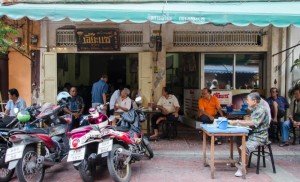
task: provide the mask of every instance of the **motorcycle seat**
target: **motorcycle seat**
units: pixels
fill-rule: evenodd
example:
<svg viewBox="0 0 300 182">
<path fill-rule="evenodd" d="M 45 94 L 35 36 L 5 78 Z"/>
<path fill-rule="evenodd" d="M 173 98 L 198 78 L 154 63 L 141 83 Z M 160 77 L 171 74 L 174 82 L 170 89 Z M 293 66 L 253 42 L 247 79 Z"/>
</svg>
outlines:
<svg viewBox="0 0 300 182">
<path fill-rule="evenodd" d="M 5 131 L 3 132 L 8 132 L 13 129 L 7 128 L 0 128 L 0 132 Z"/>
<path fill-rule="evenodd" d="M 31 134 L 48 134 L 50 133 L 46 130 L 41 128 L 32 128 L 34 129 L 26 130 L 25 131 L 26 133 Z"/>
<path fill-rule="evenodd" d="M 9 131 L 10 135 L 15 134 L 49 134 L 49 132 L 44 129 L 38 128 L 32 128 L 34 129 L 27 130 L 13 129 Z"/>
<path fill-rule="evenodd" d="M 129 128 L 124 127 L 120 126 L 118 126 L 114 128 L 116 131 L 127 132 L 129 131 Z"/>
<path fill-rule="evenodd" d="M 88 126 L 84 126 L 71 130 L 73 131 L 67 132 L 72 135 L 76 133 L 87 132 L 88 132 L 93 129 L 91 125 L 86 125 Z"/>
</svg>

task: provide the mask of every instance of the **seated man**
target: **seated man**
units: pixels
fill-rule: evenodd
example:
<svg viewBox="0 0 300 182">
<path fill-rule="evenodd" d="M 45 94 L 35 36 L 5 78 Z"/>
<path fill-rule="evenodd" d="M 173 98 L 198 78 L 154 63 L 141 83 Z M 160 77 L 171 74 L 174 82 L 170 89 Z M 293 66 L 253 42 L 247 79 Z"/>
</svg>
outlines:
<svg viewBox="0 0 300 182">
<path fill-rule="evenodd" d="M 74 87 L 71 87 L 69 92 L 71 96 L 71 98 L 66 108 L 64 108 L 64 112 L 72 115 L 72 120 L 69 126 L 69 131 L 70 131 L 78 127 L 79 125 L 80 120 L 84 110 L 84 103 L 82 97 L 77 94 L 77 88 L 73 86 Z"/>
<path fill-rule="evenodd" d="M 232 125 L 249 126 L 253 128 L 252 132 L 248 134 L 248 138 L 246 144 L 246 154 L 249 155 L 251 152 L 256 150 L 259 145 L 263 145 L 268 143 L 268 135 L 269 121 L 269 117 L 267 109 L 261 104 L 260 105 L 261 98 L 259 94 L 254 92 L 255 93 L 250 93 L 247 97 L 247 103 L 251 112 L 250 118 L 246 120 L 234 120 L 230 121 L 231 126 Z M 237 164 L 238 170 L 235 174 L 235 176 L 240 177 L 242 176 L 241 166 Z M 241 140 L 238 140 L 238 145 L 241 146 Z M 246 159 L 246 165 L 248 162 L 248 157 Z M 241 152 L 239 147 L 239 149 L 239 155 Z"/>
<path fill-rule="evenodd" d="M 19 96 L 18 90 L 13 88 L 8 91 L 9 100 L 6 105 L 5 107 L 5 111 L 0 118 L 0 128 L 6 128 L 7 124 L 9 124 L 15 117 L 17 113 L 14 112 L 14 108 L 18 108 L 19 110 L 20 111 L 25 109 L 26 108 L 26 104 L 24 100 L 21 98 Z M 1 118 L 2 117 L 4 118 Z"/>
<path fill-rule="evenodd" d="M 281 118 L 285 116 L 287 108 L 289 107 L 289 105 L 286 99 L 278 94 L 278 89 L 274 87 L 270 89 L 270 93 L 271 95 L 267 100 L 267 101 L 269 105 L 271 110 L 272 120 L 274 122 L 278 122 Z"/>
<path fill-rule="evenodd" d="M 20 96 L 19 98 L 19 93 L 17 89 L 13 88 L 8 91 L 9 100 L 6 105 L 5 108 L 5 115 L 10 116 L 16 116 L 16 113 L 14 113 L 14 108 L 18 108 L 20 110 L 24 110 L 26 108 L 26 104 L 24 100 Z"/>
<path fill-rule="evenodd" d="M 114 115 L 115 117 L 112 122 L 112 125 L 115 126 L 116 124 L 117 119 L 119 119 L 121 113 L 129 111 L 131 109 L 132 103 L 131 99 L 127 96 L 130 94 L 130 90 L 128 88 L 124 88 L 120 93 L 120 97 L 117 100 L 114 107 L 115 114 Z"/>
<path fill-rule="evenodd" d="M 295 127 L 300 127 L 300 86 L 299 88 L 295 88 L 293 91 L 294 99 L 291 103 L 291 106 L 288 114 L 289 120 L 285 121 L 282 125 L 281 129 L 282 133 L 282 144 L 279 145 L 282 147 L 287 146 L 289 145 L 288 141 L 289 137 L 289 132 L 290 128 Z"/>
<path fill-rule="evenodd" d="M 158 125 L 161 121 L 166 120 L 170 121 L 177 122 L 178 118 L 178 112 L 180 107 L 177 98 L 173 95 L 172 95 L 170 90 L 169 89 L 169 88 L 164 87 L 162 91 L 162 95 L 157 104 L 156 107 L 161 110 L 161 113 L 156 113 L 158 114 L 153 115 L 152 120 L 151 118 L 152 127 L 154 130 L 154 134 L 150 136 L 151 141 L 152 140 L 154 140 L 158 139 L 159 132 L 158 129 Z"/>
<path fill-rule="evenodd" d="M 217 97 L 216 97 L 210 94 L 213 92 L 211 90 L 207 88 L 203 88 L 201 92 L 201 96 L 198 102 L 199 112 L 200 121 L 202 121 L 204 125 L 205 124 L 209 124 L 213 123 L 214 119 L 219 112 L 220 116 L 223 116 L 223 112 L 222 112 L 220 103 Z"/>
</svg>

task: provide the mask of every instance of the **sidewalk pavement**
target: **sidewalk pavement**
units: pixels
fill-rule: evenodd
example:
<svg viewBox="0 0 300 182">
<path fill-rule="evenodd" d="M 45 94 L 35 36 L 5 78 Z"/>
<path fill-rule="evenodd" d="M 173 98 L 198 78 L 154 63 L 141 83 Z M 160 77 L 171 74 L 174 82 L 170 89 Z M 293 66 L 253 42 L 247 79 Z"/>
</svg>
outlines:
<svg viewBox="0 0 300 182">
<path fill-rule="evenodd" d="M 292 145 L 282 148 L 274 143 L 272 147 L 275 160 L 276 169 L 277 173 L 273 175 L 270 159 L 266 157 L 266 168 L 261 167 L 259 176 L 255 173 L 256 167 L 256 157 L 253 157 L 252 161 L 252 165 L 248 172 L 245 180 L 235 177 L 236 168 L 225 164 L 218 164 L 216 167 L 215 179 L 213 181 L 210 177 L 210 167 L 203 167 L 202 146 L 202 140 L 198 131 L 185 127 L 179 129 L 179 136 L 174 140 L 160 140 L 151 144 L 155 154 L 154 159 L 140 161 L 132 164 L 132 182 L 180 182 L 184 181 L 193 182 L 205 181 L 232 182 L 230 181 L 268 182 L 272 181 L 276 182 L 280 182 L 284 181 L 289 182 L 300 182 L 300 145 Z M 46 170 L 44 181 L 49 182 L 76 182 L 82 181 L 78 173 L 71 164 L 63 163 Z M 225 159 L 229 157 L 229 145 L 225 143 L 216 147 L 215 158 L 223 158 Z M 110 182 L 112 180 L 108 173 L 107 169 L 98 169 L 97 174 L 96 181 Z M 234 156 L 238 157 L 237 151 L 235 151 Z M 17 181 L 16 177 L 11 181 Z"/>
</svg>

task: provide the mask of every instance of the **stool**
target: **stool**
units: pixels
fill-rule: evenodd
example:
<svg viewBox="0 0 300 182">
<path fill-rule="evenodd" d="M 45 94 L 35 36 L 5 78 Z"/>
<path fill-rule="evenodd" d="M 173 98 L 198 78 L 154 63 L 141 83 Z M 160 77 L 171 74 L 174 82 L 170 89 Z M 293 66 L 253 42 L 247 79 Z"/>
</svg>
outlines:
<svg viewBox="0 0 300 182">
<path fill-rule="evenodd" d="M 291 144 L 295 145 L 296 143 L 297 136 L 296 133 L 296 127 L 293 126 L 292 128 L 293 136 L 293 143 Z M 300 143 L 300 136 L 299 138 L 299 145 Z"/>
<path fill-rule="evenodd" d="M 274 139 L 277 139 L 275 140 L 280 141 L 279 137 L 281 133 L 281 124 L 280 120 L 276 122 L 273 122 L 273 119 L 270 124 L 269 132 L 269 136 L 272 136 L 272 138 L 275 137 Z"/>
<path fill-rule="evenodd" d="M 248 167 L 250 168 L 251 161 L 252 155 L 252 154 L 257 156 L 257 163 L 256 174 L 259 174 L 260 160 L 261 155 L 263 158 L 263 167 L 266 167 L 265 158 L 266 156 L 270 156 L 273 170 L 273 173 L 276 173 L 275 165 L 272 151 L 271 147 L 271 143 L 269 143 L 265 145 L 258 146 L 258 150 L 256 151 L 252 151 L 250 154 L 249 158 Z M 265 152 L 265 146 L 267 146 L 269 150 L 269 152 Z M 262 151 L 262 155 L 261 153 Z"/>
<path fill-rule="evenodd" d="M 177 121 L 173 121 L 165 120 L 163 123 L 162 128 L 163 126 L 164 137 L 168 138 L 169 140 L 171 139 L 175 139 L 173 138 L 177 137 L 178 132 L 177 129 Z"/>
</svg>

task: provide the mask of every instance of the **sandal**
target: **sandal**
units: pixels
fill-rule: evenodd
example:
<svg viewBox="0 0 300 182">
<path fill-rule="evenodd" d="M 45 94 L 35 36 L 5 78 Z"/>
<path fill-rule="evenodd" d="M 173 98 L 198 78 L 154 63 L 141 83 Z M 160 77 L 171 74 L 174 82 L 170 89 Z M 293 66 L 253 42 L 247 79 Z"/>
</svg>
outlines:
<svg viewBox="0 0 300 182">
<path fill-rule="evenodd" d="M 159 137 L 157 136 L 150 136 L 149 139 L 149 141 L 158 141 L 159 139 Z"/>
<path fill-rule="evenodd" d="M 283 143 L 278 146 L 282 147 L 289 146 L 289 143 Z"/>
<path fill-rule="evenodd" d="M 222 142 L 220 140 L 216 140 L 215 143 L 215 145 L 222 145 Z"/>
</svg>

